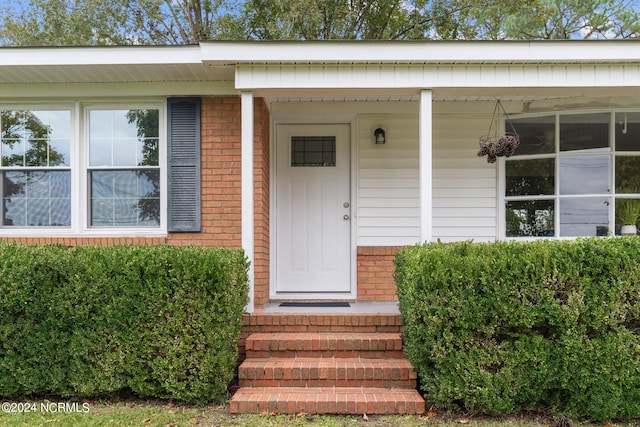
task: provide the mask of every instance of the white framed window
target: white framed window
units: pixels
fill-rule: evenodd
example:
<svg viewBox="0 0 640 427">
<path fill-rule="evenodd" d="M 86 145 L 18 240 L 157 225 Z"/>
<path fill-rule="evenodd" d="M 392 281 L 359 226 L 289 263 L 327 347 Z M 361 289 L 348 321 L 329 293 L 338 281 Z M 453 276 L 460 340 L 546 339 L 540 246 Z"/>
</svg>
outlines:
<svg viewBox="0 0 640 427">
<path fill-rule="evenodd" d="M 152 102 L 82 103 L 54 105 L 0 106 L 0 164 L 2 204 L 2 221 L 0 225 L 0 235 L 131 235 L 166 234 L 166 134 L 165 101 Z"/>
<path fill-rule="evenodd" d="M 520 136 L 521 143 L 514 156 L 504 160 L 503 176 L 504 180 L 504 212 L 505 234 L 507 238 L 604 236 L 611 234 L 619 234 L 622 224 L 621 213 L 625 205 L 637 203 L 640 210 L 640 111 L 599 111 L 595 112 L 563 112 L 544 115 L 516 117 L 511 120 Z"/>
<path fill-rule="evenodd" d="M 17 108 L 0 110 L 0 163 L 2 203 L 2 220 L 0 227 L 5 228 L 44 227 L 67 228 L 71 226 L 71 151 L 72 129 L 71 110 L 46 108 L 31 109 Z"/>
<path fill-rule="evenodd" d="M 160 227 L 160 165 L 159 152 L 160 134 L 159 109 L 150 108 L 140 109 L 92 109 L 87 110 L 88 124 L 88 154 L 87 177 L 89 196 L 88 222 L 90 227 Z"/>
</svg>

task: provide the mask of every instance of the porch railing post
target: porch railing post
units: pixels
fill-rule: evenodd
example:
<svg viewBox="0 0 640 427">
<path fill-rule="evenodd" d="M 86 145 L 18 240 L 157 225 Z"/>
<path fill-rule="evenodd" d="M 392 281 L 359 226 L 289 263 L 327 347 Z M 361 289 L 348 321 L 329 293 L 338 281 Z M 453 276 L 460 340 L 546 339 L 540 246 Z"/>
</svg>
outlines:
<svg viewBox="0 0 640 427">
<path fill-rule="evenodd" d="M 254 195 L 254 121 L 253 92 L 241 92 L 241 152 L 242 168 L 241 189 L 242 193 L 241 200 L 241 216 L 242 226 L 241 230 L 242 240 L 242 246 L 248 259 L 251 264 L 248 272 L 249 278 L 249 302 L 246 308 L 246 312 L 253 313 L 254 309 Z"/>
</svg>

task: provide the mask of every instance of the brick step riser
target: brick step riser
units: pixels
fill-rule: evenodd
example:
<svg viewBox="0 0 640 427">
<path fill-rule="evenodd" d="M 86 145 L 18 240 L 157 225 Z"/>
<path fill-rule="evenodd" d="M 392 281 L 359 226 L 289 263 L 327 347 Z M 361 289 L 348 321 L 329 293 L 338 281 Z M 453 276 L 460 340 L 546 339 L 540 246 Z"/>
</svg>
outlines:
<svg viewBox="0 0 640 427">
<path fill-rule="evenodd" d="M 307 365 L 303 366 L 291 366 L 285 367 L 269 365 L 265 366 L 240 366 L 238 373 L 238 379 L 243 380 L 264 379 L 269 380 L 313 380 L 317 379 L 322 380 L 326 379 L 333 380 L 415 380 L 417 377 L 414 370 L 409 367 L 392 366 L 388 367 L 378 365 L 350 363 L 349 366 L 333 366 L 327 367 L 311 366 Z"/>
<path fill-rule="evenodd" d="M 375 359 L 405 359 L 406 357 L 402 351 L 336 351 L 332 350 L 320 351 L 292 351 L 288 350 L 278 351 L 260 351 L 246 350 L 246 359 L 286 358 L 294 358 L 298 357 L 303 358 L 352 358 Z"/>
<path fill-rule="evenodd" d="M 396 389 L 416 389 L 417 385 L 416 380 L 370 380 L 352 379 L 351 380 L 343 379 L 339 380 L 335 379 L 293 380 L 295 379 L 267 380 L 266 379 L 260 380 L 245 380 L 239 380 L 239 387 L 300 387 L 304 388 L 309 387 L 370 387 Z"/>
<path fill-rule="evenodd" d="M 383 333 L 388 332 L 401 333 L 402 329 L 400 316 L 395 314 L 274 314 L 244 315 L 242 331 L 247 334 L 262 332 L 281 332 L 285 330 L 289 332 L 346 332 L 369 333 Z"/>
<path fill-rule="evenodd" d="M 416 380 L 416 375 L 414 369 L 402 368 L 365 368 L 357 366 L 357 367 L 325 369 L 311 368 L 307 367 L 279 369 L 270 369 L 242 368 L 238 370 L 238 378 L 240 381 L 249 380 L 330 380 L 334 381 L 339 380 L 355 380 L 359 381 L 376 380 L 385 381 L 408 380 Z M 267 386 L 257 386 L 260 387 L 269 387 Z"/>
<path fill-rule="evenodd" d="M 363 357 L 369 352 L 376 352 L 373 357 L 377 358 L 381 352 L 401 352 L 403 348 L 401 335 L 396 333 L 296 333 L 286 332 L 288 333 L 264 333 L 254 334 L 246 340 L 246 351 L 272 352 L 293 351 L 303 351 L 307 352 L 316 351 L 324 352 L 330 351 L 345 352 L 343 351 L 362 352 Z"/>
<path fill-rule="evenodd" d="M 412 402 L 407 402 L 400 404 L 394 402 L 386 403 L 360 402 L 349 401 L 331 402 L 293 402 L 272 400 L 273 401 L 247 402 L 246 406 L 240 405 L 237 409 L 233 407 L 229 409 L 232 414 L 241 414 L 245 413 L 264 414 L 272 413 L 285 414 L 320 414 L 343 415 L 360 415 L 364 414 L 375 415 L 387 415 L 391 414 L 402 415 L 410 415 L 423 414 L 425 409 L 420 409 L 419 404 Z"/>
<path fill-rule="evenodd" d="M 255 338 L 247 340 L 246 345 L 247 350 L 265 350 L 269 351 L 286 350 L 345 350 L 368 351 L 402 350 L 402 343 L 401 339 L 378 340 L 364 339 L 357 335 L 352 337 L 332 340 L 326 339 L 320 340 L 315 338 L 316 334 L 309 334 L 308 336 L 300 335 L 296 335 L 296 338 L 273 338 L 257 339 Z M 274 335 L 267 334 L 262 336 L 270 337 Z"/>
<path fill-rule="evenodd" d="M 289 332 L 327 333 L 402 333 L 402 328 L 399 326 L 347 326 L 341 325 L 325 326 L 303 325 L 257 325 L 253 326 L 243 326 L 242 330 L 247 336 L 253 333 L 278 333 L 286 330 Z"/>
<path fill-rule="evenodd" d="M 242 398 L 230 401 L 230 413 L 265 413 L 296 414 L 300 413 L 319 414 L 371 414 L 420 414 L 425 412 L 425 403 L 416 392 L 376 389 L 352 389 L 329 388 L 312 392 L 307 389 L 248 389 L 237 393 L 243 393 Z"/>
<path fill-rule="evenodd" d="M 247 360 L 239 367 L 238 376 L 241 387 L 327 387 L 333 385 L 339 387 L 353 387 L 357 386 L 370 387 L 399 388 L 415 389 L 417 376 L 413 368 L 406 360 L 400 359 L 393 360 L 371 359 L 334 359 L 303 358 L 295 359 L 279 358 L 277 359 L 263 359 Z"/>
</svg>

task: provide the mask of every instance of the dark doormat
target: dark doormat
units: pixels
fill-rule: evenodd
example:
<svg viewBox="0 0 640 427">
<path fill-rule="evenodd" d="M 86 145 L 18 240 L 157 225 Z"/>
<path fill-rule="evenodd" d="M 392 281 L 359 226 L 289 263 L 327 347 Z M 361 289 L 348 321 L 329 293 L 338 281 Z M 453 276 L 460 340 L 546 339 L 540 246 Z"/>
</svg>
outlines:
<svg viewBox="0 0 640 427">
<path fill-rule="evenodd" d="M 347 302 L 283 302 L 278 306 L 283 307 L 314 307 L 323 308 L 344 307 L 350 307 L 350 304 Z"/>
</svg>

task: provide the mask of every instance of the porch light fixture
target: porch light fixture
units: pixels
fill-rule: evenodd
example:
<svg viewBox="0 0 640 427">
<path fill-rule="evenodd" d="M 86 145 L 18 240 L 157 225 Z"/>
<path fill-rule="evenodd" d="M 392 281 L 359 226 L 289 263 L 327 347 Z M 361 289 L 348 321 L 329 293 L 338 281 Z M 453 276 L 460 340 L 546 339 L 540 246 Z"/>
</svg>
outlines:
<svg viewBox="0 0 640 427">
<path fill-rule="evenodd" d="M 377 128 L 374 132 L 374 140 L 375 144 L 385 144 L 386 140 L 385 135 L 385 131 L 381 128 Z"/>
</svg>

